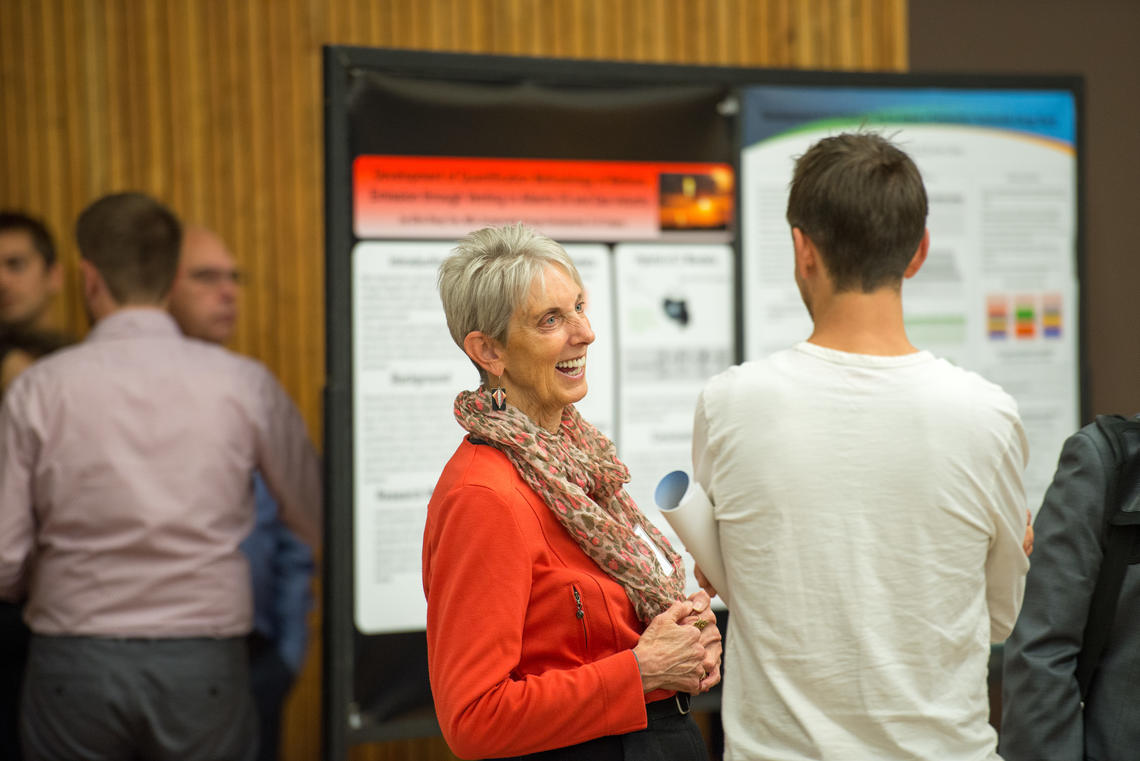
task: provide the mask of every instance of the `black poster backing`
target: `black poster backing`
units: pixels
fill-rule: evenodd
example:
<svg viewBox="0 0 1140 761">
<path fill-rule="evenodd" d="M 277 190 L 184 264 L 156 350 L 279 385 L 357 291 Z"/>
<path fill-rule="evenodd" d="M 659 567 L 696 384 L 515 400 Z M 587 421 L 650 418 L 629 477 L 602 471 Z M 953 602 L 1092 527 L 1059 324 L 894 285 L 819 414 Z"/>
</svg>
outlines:
<svg viewBox="0 0 1140 761">
<path fill-rule="evenodd" d="M 324 759 L 344 759 L 350 745 L 438 734 L 427 676 L 425 633 L 413 632 L 366 635 L 354 625 L 353 459 L 351 254 L 358 240 L 353 229 L 352 164 L 361 155 L 430 156 L 638 161 L 723 162 L 739 170 L 740 141 L 736 121 L 736 88 L 751 85 L 1022 88 L 1068 89 L 1075 93 L 1080 125 L 1081 81 L 1073 77 L 871 74 L 560 60 L 328 46 L 324 49 L 326 230 L 326 370 L 324 447 L 326 458 L 326 539 L 324 555 L 323 666 Z M 1078 278 L 1083 264 L 1083 218 L 1078 181 L 1077 238 Z M 732 243 L 736 258 L 736 305 L 742 304 L 739 236 Z M 1081 345 L 1081 408 L 1087 409 L 1084 349 Z M 717 711 L 720 697 L 712 693 L 697 709 Z M 742 358 L 741 317 L 736 318 L 737 362 Z M 1078 128 L 1077 163 L 1080 177 L 1082 147 Z"/>
</svg>

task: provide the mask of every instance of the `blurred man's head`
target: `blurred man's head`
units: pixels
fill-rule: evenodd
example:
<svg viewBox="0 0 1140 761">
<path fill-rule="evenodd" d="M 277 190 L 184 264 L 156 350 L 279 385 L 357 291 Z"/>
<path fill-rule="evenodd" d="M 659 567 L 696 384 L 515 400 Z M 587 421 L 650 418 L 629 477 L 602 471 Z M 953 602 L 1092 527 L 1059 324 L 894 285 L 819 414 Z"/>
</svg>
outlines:
<svg viewBox="0 0 1140 761">
<path fill-rule="evenodd" d="M 114 310 L 125 307 L 160 307 L 164 305 L 177 267 L 182 234 L 181 223 L 169 209 L 156 200 L 142 193 L 129 192 L 108 195 L 98 199 L 81 212 L 76 225 L 76 235 L 81 257 L 80 265 L 84 280 L 84 296 L 89 311 L 95 319 L 101 319 Z"/>
<path fill-rule="evenodd" d="M 61 288 L 61 270 L 57 263 L 53 241 L 45 226 L 38 220 L 19 212 L 0 212 L 0 328 L 34 329 L 41 328 L 52 298 Z"/>
<path fill-rule="evenodd" d="M 225 343 L 232 337 L 236 324 L 238 305 L 239 275 L 235 261 L 222 240 L 214 233 L 200 226 L 188 226 L 185 231 L 177 275 L 170 293 L 168 308 L 186 335 L 215 343 Z"/>
</svg>

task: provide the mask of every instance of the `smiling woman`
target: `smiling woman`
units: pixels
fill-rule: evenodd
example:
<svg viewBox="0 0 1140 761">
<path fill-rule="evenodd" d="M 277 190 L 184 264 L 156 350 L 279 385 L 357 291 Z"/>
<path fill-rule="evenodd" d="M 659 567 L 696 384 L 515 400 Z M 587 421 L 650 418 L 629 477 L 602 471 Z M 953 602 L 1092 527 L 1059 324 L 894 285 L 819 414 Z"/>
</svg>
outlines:
<svg viewBox="0 0 1140 761">
<path fill-rule="evenodd" d="M 578 414 L 573 405 L 586 394 L 586 352 L 595 337 L 585 312 L 585 288 L 573 262 L 558 243 L 521 225 L 479 230 L 463 239 L 440 269 L 439 288 L 452 337 L 477 367 L 482 383 L 478 390 L 461 392 L 455 402 L 456 420 L 469 432 L 444 469 L 429 504 L 423 551 L 423 579 L 427 602 L 428 667 L 436 710 L 445 739 L 455 753 L 465 758 L 515 756 L 546 760 L 646 758 L 695 761 L 707 758 L 702 736 L 688 714 L 688 697 L 718 683 L 722 639 L 704 591 L 685 600 L 681 559 L 623 489 L 630 476 L 611 442 Z M 472 595 L 472 579 L 495 580 L 488 595 Z"/>
<path fill-rule="evenodd" d="M 587 347 L 595 338 L 585 311 L 585 298 L 582 285 L 561 265 L 548 264 L 532 285 L 525 304 L 511 319 L 505 344 L 479 331 L 471 331 L 464 339 L 464 349 L 478 364 L 500 380 L 513 404 L 539 425 L 550 431 L 557 431 L 565 407 L 582 399 L 587 391 L 585 368 Z"/>
</svg>

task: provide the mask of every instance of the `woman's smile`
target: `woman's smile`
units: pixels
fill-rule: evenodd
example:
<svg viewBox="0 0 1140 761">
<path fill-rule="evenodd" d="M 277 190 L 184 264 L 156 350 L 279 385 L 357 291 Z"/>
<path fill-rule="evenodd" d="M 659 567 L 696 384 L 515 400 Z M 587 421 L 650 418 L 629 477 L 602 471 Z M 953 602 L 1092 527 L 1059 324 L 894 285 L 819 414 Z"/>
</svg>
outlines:
<svg viewBox="0 0 1140 761">
<path fill-rule="evenodd" d="M 584 373 L 586 359 L 585 354 L 575 359 L 561 361 L 556 364 L 556 370 L 563 374 L 573 378 L 580 378 Z"/>
</svg>

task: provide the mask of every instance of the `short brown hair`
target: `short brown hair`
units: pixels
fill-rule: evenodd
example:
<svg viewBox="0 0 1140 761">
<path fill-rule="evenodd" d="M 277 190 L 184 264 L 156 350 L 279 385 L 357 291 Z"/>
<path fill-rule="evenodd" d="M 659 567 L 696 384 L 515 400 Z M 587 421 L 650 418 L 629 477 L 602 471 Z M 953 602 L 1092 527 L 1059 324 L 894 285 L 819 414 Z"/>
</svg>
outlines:
<svg viewBox="0 0 1140 761">
<path fill-rule="evenodd" d="M 817 246 L 837 291 L 861 290 L 868 293 L 885 286 L 898 286 L 923 237 L 928 207 L 926 193 L 919 171 L 909 156 L 882 135 L 873 132 L 844 133 L 820 140 L 796 161 L 787 210 L 787 223 L 799 229 Z"/>
<path fill-rule="evenodd" d="M 121 304 L 158 304 L 167 295 L 176 273 L 182 235 L 181 224 L 175 215 L 161 203 L 142 193 L 128 192 L 104 196 L 91 204 L 81 213 L 77 222 L 76 234 L 81 256 L 93 264 L 105 281 L 115 301 Z"/>
</svg>

